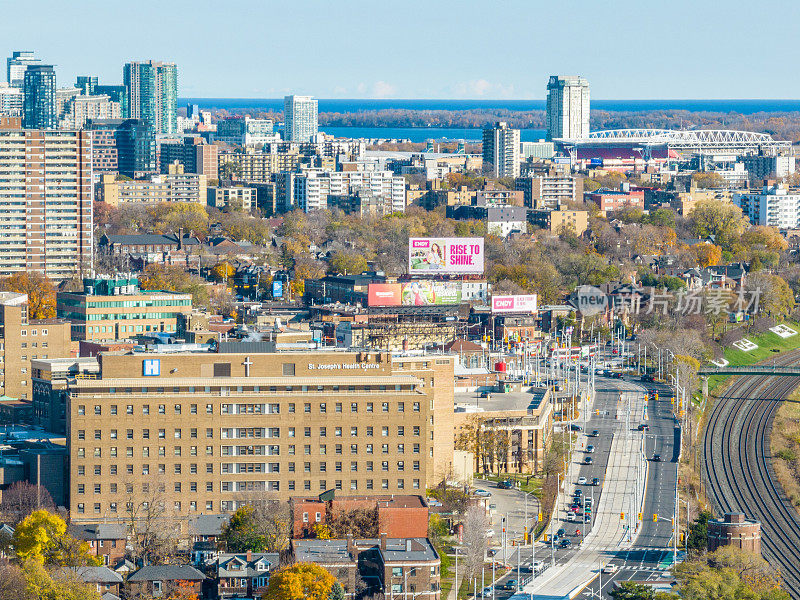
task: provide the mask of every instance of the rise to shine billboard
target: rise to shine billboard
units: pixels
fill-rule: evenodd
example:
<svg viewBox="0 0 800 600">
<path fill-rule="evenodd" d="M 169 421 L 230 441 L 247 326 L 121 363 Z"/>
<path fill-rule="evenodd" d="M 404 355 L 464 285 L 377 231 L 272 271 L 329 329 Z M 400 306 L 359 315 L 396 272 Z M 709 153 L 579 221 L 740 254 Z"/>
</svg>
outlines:
<svg viewBox="0 0 800 600">
<path fill-rule="evenodd" d="M 462 291 L 461 282 L 422 280 L 418 280 L 401 283 L 385 284 L 368 284 L 368 305 L 372 307 L 445 305 L 462 303 Z"/>
<path fill-rule="evenodd" d="M 482 274 L 484 270 L 484 238 L 409 238 L 409 274 Z"/>
</svg>

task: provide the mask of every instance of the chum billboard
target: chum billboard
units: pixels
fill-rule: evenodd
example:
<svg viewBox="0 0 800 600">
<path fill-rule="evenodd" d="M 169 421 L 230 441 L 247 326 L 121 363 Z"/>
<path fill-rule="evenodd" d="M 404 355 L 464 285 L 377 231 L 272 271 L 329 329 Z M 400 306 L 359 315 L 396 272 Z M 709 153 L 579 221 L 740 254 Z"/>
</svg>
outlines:
<svg viewBox="0 0 800 600">
<path fill-rule="evenodd" d="M 493 296 L 491 305 L 492 309 L 492 313 L 535 313 L 537 310 L 537 295 L 515 295 Z"/>
<path fill-rule="evenodd" d="M 411 281 L 393 284 L 368 284 L 368 306 L 373 307 L 406 306 L 423 306 L 460 304 L 462 300 L 462 287 L 460 282 L 421 280 Z"/>
<path fill-rule="evenodd" d="M 473 273 L 482 274 L 484 270 L 484 238 L 409 238 L 408 266 L 410 274 L 416 274 Z"/>
</svg>

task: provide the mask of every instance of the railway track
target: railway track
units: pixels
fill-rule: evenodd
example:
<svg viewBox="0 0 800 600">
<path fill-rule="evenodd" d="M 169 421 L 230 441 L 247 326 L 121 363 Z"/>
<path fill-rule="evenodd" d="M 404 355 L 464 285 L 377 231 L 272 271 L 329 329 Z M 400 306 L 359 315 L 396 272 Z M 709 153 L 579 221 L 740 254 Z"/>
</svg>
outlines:
<svg viewBox="0 0 800 600">
<path fill-rule="evenodd" d="M 794 378 L 781 378 L 765 376 L 740 377 L 714 406 L 704 436 L 703 452 L 704 456 L 703 469 L 709 498 L 718 512 L 742 512 L 762 523 L 762 552 L 771 564 L 779 566 L 784 582 L 784 586 L 794 600 L 800 600 L 800 516 L 785 497 L 783 490 L 774 477 L 769 439 L 773 419 L 782 399 L 786 398 L 800 382 Z M 776 364 L 784 365 L 800 363 L 800 352 L 795 351 L 776 360 Z"/>
</svg>

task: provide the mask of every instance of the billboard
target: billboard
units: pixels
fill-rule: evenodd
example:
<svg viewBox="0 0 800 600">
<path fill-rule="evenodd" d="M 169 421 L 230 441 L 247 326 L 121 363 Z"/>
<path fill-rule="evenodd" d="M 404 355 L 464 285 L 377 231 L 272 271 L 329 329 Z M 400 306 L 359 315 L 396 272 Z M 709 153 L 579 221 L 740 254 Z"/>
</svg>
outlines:
<svg viewBox="0 0 800 600">
<path fill-rule="evenodd" d="M 387 306 L 399 306 L 401 303 L 401 284 L 378 284 L 370 283 L 368 286 L 368 306 L 374 307 Z"/>
<path fill-rule="evenodd" d="M 409 238 L 409 274 L 468 273 L 484 273 L 484 238 Z"/>
<path fill-rule="evenodd" d="M 277 280 L 273 280 L 272 285 L 272 294 L 273 298 L 283 298 L 283 281 Z"/>
<path fill-rule="evenodd" d="M 516 295 L 492 296 L 492 313 L 533 313 L 537 311 L 537 295 Z"/>
<path fill-rule="evenodd" d="M 421 280 L 392 284 L 368 284 L 368 306 L 373 307 L 406 306 L 422 306 L 459 304 L 462 300 L 462 291 L 461 282 Z"/>
<path fill-rule="evenodd" d="M 461 282 L 422 280 L 416 280 L 402 283 L 401 300 L 401 305 L 408 306 L 444 305 L 461 303 L 462 295 Z"/>
</svg>

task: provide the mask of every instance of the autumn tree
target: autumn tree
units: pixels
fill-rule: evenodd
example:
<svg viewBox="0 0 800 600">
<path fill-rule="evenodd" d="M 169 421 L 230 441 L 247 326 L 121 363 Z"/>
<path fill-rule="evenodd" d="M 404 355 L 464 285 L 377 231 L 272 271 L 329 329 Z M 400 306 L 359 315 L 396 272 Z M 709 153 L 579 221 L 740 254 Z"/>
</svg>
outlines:
<svg viewBox="0 0 800 600">
<path fill-rule="evenodd" d="M 311 563 L 299 562 L 279 570 L 271 576 L 266 590 L 262 596 L 262 600 L 327 600 L 336 580 L 333 575 L 321 566 Z"/>
<path fill-rule="evenodd" d="M 725 180 L 719 173 L 712 171 L 702 171 L 692 174 L 692 185 L 697 188 L 702 189 L 719 188 L 725 186 Z"/>
<path fill-rule="evenodd" d="M 282 552 L 289 547 L 292 526 L 291 511 L 288 503 L 257 493 L 248 493 L 240 496 L 239 501 L 245 504 L 235 512 L 230 521 L 223 531 L 223 539 L 228 544 L 231 551 L 241 551 Z M 236 548 L 241 550 L 231 550 L 231 546 Z"/>
<path fill-rule="evenodd" d="M 358 538 L 377 538 L 379 534 L 378 508 L 355 508 L 348 510 L 341 510 L 331 511 L 328 524 L 331 529 L 332 538 L 343 538 L 349 533 Z"/>
<path fill-rule="evenodd" d="M 42 509 L 34 511 L 19 523 L 15 529 L 13 539 L 15 554 L 21 562 L 30 561 L 45 565 L 68 566 L 76 566 L 95 565 L 99 564 L 97 559 L 89 554 L 89 547 L 87 543 L 77 540 L 66 532 L 67 527 L 65 521 L 59 516 Z"/>
<path fill-rule="evenodd" d="M 719 265 L 722 259 L 722 249 L 717 245 L 709 243 L 700 243 L 689 247 L 696 260 L 698 265 L 703 268 Z"/>
<path fill-rule="evenodd" d="M 243 506 L 235 511 L 227 524 L 223 527 L 221 539 L 225 544 L 228 551 L 237 553 L 250 551 L 255 552 L 264 552 L 266 548 L 266 540 L 264 534 L 260 529 L 254 508 L 250 506 Z"/>
<path fill-rule="evenodd" d="M 41 508 L 51 511 L 55 510 L 55 504 L 49 492 L 42 486 L 37 486 L 25 481 L 19 481 L 14 483 L 7 489 L 3 491 L 0 512 L 2 519 L 12 525 L 16 525 L 35 510 Z"/>
<path fill-rule="evenodd" d="M 749 305 L 752 301 L 754 305 L 752 308 L 763 314 L 780 319 L 785 318 L 794 309 L 795 303 L 794 294 L 786 281 L 779 276 L 762 272 L 749 275 L 746 285 L 745 302 Z"/>
<path fill-rule="evenodd" d="M 28 561 L 23 564 L 21 571 L 25 581 L 27 596 L 0 596 L 5 600 L 100 600 L 101 596 L 95 585 L 81 582 L 74 572 L 66 570 L 55 570 L 49 571 L 36 561 Z"/>
<path fill-rule="evenodd" d="M 135 481 L 127 481 L 122 484 L 126 490 L 125 513 L 124 517 L 127 528 L 127 533 L 133 559 L 145 565 L 164 564 L 176 553 L 180 531 L 180 525 L 173 517 L 172 511 L 167 509 L 166 490 L 167 481 L 163 477 L 151 478 L 145 482 Z M 134 492 L 134 486 L 142 486 L 139 493 Z"/>
<path fill-rule="evenodd" d="M 345 251 L 340 251 L 335 253 L 329 262 L 329 271 L 332 273 L 348 275 L 359 274 L 367 270 L 368 267 L 366 259 L 361 255 L 353 252 Z"/>
<path fill-rule="evenodd" d="M 39 272 L 27 271 L 14 274 L 0 281 L 1 290 L 28 294 L 28 316 L 32 319 L 54 318 L 56 314 L 56 291 L 51 281 Z"/>
<path fill-rule="evenodd" d="M 222 261 L 211 267 L 211 274 L 215 281 L 222 282 L 226 282 L 233 277 L 236 271 L 234 267 L 228 261 Z"/>
<path fill-rule="evenodd" d="M 609 595 L 615 600 L 653 600 L 655 595 L 653 587 L 649 585 L 628 581 L 621 581 L 619 586 L 609 592 Z"/>
<path fill-rule="evenodd" d="M 192 294 L 192 306 L 205 306 L 208 302 L 209 297 L 206 283 L 201 277 L 187 273 L 181 266 L 151 263 L 145 267 L 144 271 L 139 277 L 140 288 L 144 290 L 162 290 Z"/>
<path fill-rule="evenodd" d="M 749 222 L 743 215 L 741 209 L 732 203 L 719 200 L 708 199 L 710 200 L 700 200 L 690 212 L 688 218 L 689 225 L 694 235 L 701 238 L 713 237 L 714 243 L 718 245 L 724 250 L 730 250 L 749 226 Z"/>
</svg>

